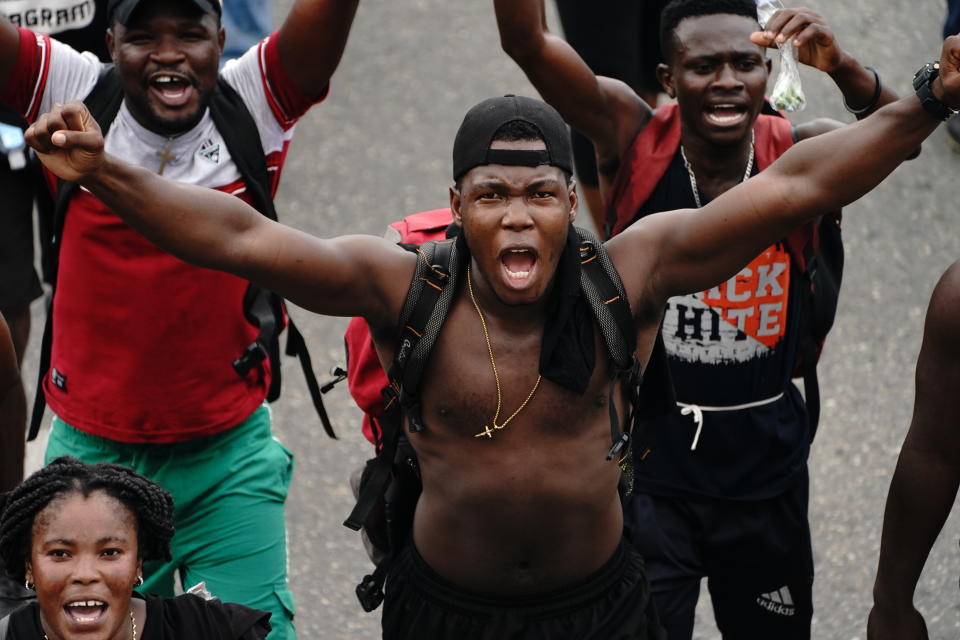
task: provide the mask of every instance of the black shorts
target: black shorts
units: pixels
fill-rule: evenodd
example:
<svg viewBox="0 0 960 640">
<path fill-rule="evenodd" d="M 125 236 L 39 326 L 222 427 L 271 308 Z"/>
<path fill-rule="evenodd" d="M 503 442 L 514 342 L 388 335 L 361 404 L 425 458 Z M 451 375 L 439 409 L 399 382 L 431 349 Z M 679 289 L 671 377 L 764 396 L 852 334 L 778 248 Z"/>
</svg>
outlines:
<svg viewBox="0 0 960 640">
<path fill-rule="evenodd" d="M 34 265 L 33 224 L 32 215 L 36 176 L 30 167 L 16 171 L 11 171 L 5 159 L 0 155 L 0 198 L 2 202 L 0 218 L 0 311 L 14 312 L 23 309 L 43 293 Z"/>
<path fill-rule="evenodd" d="M 668 0 L 593 0 L 589 2 L 582 0 L 557 0 L 557 7 L 565 37 L 595 74 L 619 79 L 640 92 L 658 92 L 662 89 L 656 74 L 657 65 L 662 62 L 659 38 L 659 17 Z M 595 154 L 592 144 L 588 139 L 574 132 L 572 138 L 575 163 L 579 182 L 589 186 L 597 186 Z"/>
<path fill-rule="evenodd" d="M 384 640 L 566 640 L 666 640 L 650 601 L 643 560 L 632 546 L 622 542 L 610 560 L 596 572 L 579 583 L 543 595 L 515 597 L 493 597 L 471 593 L 441 578 L 430 568 L 411 544 L 402 551 L 391 570 L 386 585 L 382 623 Z"/>
<path fill-rule="evenodd" d="M 737 501 L 703 498 L 668 497 L 637 493 L 633 497 L 626 517 L 630 534 L 646 561 L 655 606 L 670 640 L 689 640 L 693 635 L 694 616 L 702 578 L 706 577 L 717 625 L 724 638 L 743 640 L 807 640 L 811 636 L 813 564 L 809 526 L 807 518 L 808 478 L 804 473 L 802 480 L 792 489 L 781 495 L 763 500 Z"/>
</svg>

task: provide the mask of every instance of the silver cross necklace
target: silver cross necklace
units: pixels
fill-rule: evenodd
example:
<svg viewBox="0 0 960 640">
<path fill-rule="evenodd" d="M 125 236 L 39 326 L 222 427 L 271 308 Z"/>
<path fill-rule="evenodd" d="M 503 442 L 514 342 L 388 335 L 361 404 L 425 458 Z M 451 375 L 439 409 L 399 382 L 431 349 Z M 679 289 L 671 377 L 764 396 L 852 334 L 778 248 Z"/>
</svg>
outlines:
<svg viewBox="0 0 960 640">
<path fill-rule="evenodd" d="M 694 172 L 691 165 L 686 156 L 683 145 L 681 145 L 680 150 L 683 163 L 688 173 L 691 187 L 697 207 L 699 209 L 702 205 L 699 190 Z M 753 168 L 755 156 L 755 136 L 751 130 L 751 141 L 749 154 L 745 172 L 742 181 L 745 182 L 751 175 Z"/>
</svg>

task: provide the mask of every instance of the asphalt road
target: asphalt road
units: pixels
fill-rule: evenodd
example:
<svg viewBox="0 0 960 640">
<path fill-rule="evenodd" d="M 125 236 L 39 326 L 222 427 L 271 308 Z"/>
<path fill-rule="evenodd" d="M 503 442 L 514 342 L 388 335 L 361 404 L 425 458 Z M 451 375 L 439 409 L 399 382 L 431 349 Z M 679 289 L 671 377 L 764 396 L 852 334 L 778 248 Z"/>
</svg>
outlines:
<svg viewBox="0 0 960 640">
<path fill-rule="evenodd" d="M 844 231 L 847 261 L 839 315 L 819 368 L 825 409 L 812 455 L 811 516 L 816 564 L 814 638 L 863 640 L 878 551 L 883 502 L 912 408 L 913 373 L 927 300 L 938 277 L 960 254 L 960 237 L 955 231 L 956 176 L 960 163 L 939 131 L 927 143 L 920 158 L 899 169 L 874 192 L 846 210 Z M 507 92 L 536 95 L 521 73 L 500 50 L 490 0 L 363 0 L 344 60 L 333 81 L 330 97 L 303 119 L 291 149 L 277 203 L 282 221 L 314 234 L 381 233 L 387 223 L 405 214 L 447 205 L 452 138 L 465 110 L 482 98 Z M 273 406 L 277 434 L 296 453 L 296 474 L 288 505 L 291 580 L 298 604 L 297 623 L 302 639 L 376 638 L 380 616 L 362 613 L 353 594 L 354 584 L 369 568 L 357 534 L 340 526 L 353 504 L 346 478 L 372 451 L 359 434 L 359 414 L 342 386 L 328 395 L 328 408 L 342 439 L 327 440 L 314 415 L 296 364 L 290 361 L 283 398 Z M 943 0 L 853 0 L 843 3 L 811 0 L 810 5 L 824 12 L 845 48 L 880 71 L 884 82 L 905 94 L 916 67 L 938 56 Z M 957 582 L 960 571 L 957 548 L 960 524 L 955 516 L 947 523 L 921 581 L 917 599 L 934 639 L 960 636 Z M 322 318 L 294 308 L 319 369 L 344 361 L 342 341 L 346 320 Z M 795 120 L 826 116 L 849 120 L 831 81 L 808 68 L 802 76 L 810 105 Z M 702 601 L 697 638 L 718 638 L 707 603 Z M 275 19 L 281 19 L 291 2 L 275 1 Z M 26 373 L 32 382 L 35 350 Z"/>
</svg>

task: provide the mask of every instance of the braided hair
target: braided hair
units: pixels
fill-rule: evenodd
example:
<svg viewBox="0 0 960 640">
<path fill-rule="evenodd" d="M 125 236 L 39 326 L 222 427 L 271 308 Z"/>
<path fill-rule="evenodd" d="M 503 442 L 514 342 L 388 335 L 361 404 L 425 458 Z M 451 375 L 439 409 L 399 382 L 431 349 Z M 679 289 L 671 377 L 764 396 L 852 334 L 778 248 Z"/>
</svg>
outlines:
<svg viewBox="0 0 960 640">
<path fill-rule="evenodd" d="M 723 14 L 737 15 L 753 19 L 755 22 L 758 18 L 756 0 L 672 0 L 663 9 L 660 20 L 660 42 L 663 59 L 668 62 L 673 59 L 674 33 L 677 27 L 684 19 L 694 17 Z"/>
<path fill-rule="evenodd" d="M 174 532 L 173 515 L 173 501 L 170 494 L 154 482 L 123 466 L 105 463 L 89 465 L 71 457 L 63 455 L 30 476 L 10 492 L 0 495 L 0 557 L 9 576 L 19 582 L 23 582 L 26 562 L 30 556 L 31 539 L 36 518 L 52 502 L 73 493 L 81 494 L 85 497 L 96 491 L 102 491 L 122 503 L 135 518 L 141 560 L 170 559 L 169 544 Z"/>
</svg>

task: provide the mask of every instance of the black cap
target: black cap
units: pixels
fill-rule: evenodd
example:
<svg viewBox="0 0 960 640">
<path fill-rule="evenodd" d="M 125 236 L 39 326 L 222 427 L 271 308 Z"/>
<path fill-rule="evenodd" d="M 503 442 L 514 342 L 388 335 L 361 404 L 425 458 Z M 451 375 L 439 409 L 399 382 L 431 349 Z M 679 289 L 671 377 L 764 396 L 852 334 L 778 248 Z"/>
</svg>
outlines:
<svg viewBox="0 0 960 640">
<path fill-rule="evenodd" d="M 468 111 L 457 133 L 453 148 L 453 178 L 457 180 L 474 167 L 487 164 L 498 164 L 527 166 L 552 165 L 572 174 L 572 153 L 570 139 L 567 127 L 559 113 L 551 106 L 539 100 L 515 95 L 507 95 L 482 101 Z M 535 127 L 539 132 L 546 145 L 546 151 L 491 150 L 490 146 L 498 129 L 512 121 L 523 121 Z"/>
<path fill-rule="evenodd" d="M 107 10 L 107 14 L 108 20 L 113 18 L 122 25 L 126 26 L 135 10 L 147 0 L 109 0 Z M 223 13 L 220 0 L 190 0 L 193 4 L 205 13 L 213 12 L 219 16 Z"/>
</svg>

